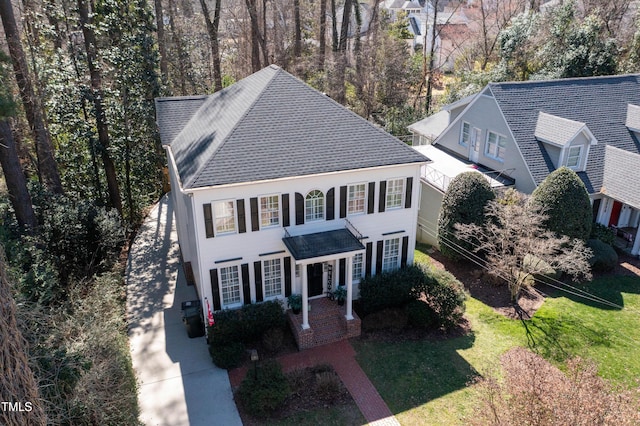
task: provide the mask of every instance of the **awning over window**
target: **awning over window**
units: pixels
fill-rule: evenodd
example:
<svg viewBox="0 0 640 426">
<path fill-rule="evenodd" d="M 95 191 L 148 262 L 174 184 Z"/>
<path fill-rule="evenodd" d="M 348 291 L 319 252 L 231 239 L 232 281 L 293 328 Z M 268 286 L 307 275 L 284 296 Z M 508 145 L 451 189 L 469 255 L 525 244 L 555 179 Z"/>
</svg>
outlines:
<svg viewBox="0 0 640 426">
<path fill-rule="evenodd" d="M 291 236 L 283 238 L 283 242 L 295 260 L 301 260 L 350 252 L 364 250 L 365 248 L 359 240 L 347 229 L 334 230 L 297 236 Z"/>
</svg>

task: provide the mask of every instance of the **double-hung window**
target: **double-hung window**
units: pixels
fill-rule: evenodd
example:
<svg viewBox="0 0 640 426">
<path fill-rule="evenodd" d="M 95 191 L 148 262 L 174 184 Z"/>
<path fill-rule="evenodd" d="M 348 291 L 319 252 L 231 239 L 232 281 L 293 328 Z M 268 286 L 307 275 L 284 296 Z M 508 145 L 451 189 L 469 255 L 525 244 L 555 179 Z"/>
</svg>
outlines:
<svg viewBox="0 0 640 426">
<path fill-rule="evenodd" d="M 359 282 L 362 277 L 363 273 L 363 255 L 362 253 L 358 253 L 353 257 L 352 264 L 352 278 L 353 282 Z"/>
<path fill-rule="evenodd" d="M 460 136 L 459 140 L 459 144 L 464 146 L 468 146 L 470 139 L 471 131 L 471 127 L 469 123 L 465 122 L 463 122 L 461 128 Z"/>
<path fill-rule="evenodd" d="M 579 169 L 580 165 L 581 153 L 581 146 L 575 146 L 569 148 L 567 157 L 566 162 L 566 166 L 574 170 Z"/>
<path fill-rule="evenodd" d="M 496 133 L 489 131 L 487 137 L 487 141 L 485 150 L 485 154 L 490 157 L 500 160 L 504 160 L 507 142 L 505 137 Z"/>
<path fill-rule="evenodd" d="M 348 215 L 364 213 L 365 212 L 366 198 L 366 183 L 348 185 L 348 194 L 347 213 Z"/>
<path fill-rule="evenodd" d="M 324 219 L 324 195 L 321 191 L 317 190 L 313 190 L 308 193 L 305 198 L 305 222 L 309 222 L 316 221 Z"/>
<path fill-rule="evenodd" d="M 266 228 L 270 227 L 279 226 L 280 221 L 279 214 L 279 195 L 260 196 L 260 224 L 261 228 Z"/>
<path fill-rule="evenodd" d="M 404 184 L 405 179 L 395 179 L 391 180 L 388 180 L 386 186 L 386 209 L 400 208 L 403 206 Z"/>
<path fill-rule="evenodd" d="M 220 280 L 222 296 L 222 302 L 224 306 L 228 306 L 240 303 L 241 301 L 240 282 L 239 277 L 238 266 L 233 266 L 220 268 Z"/>
<path fill-rule="evenodd" d="M 263 272 L 264 296 L 267 298 L 279 296 L 282 294 L 282 276 L 281 259 L 274 259 L 270 260 L 263 261 Z"/>
<path fill-rule="evenodd" d="M 398 268 L 399 264 L 400 242 L 400 238 L 393 238 L 395 239 L 384 240 L 384 248 L 382 266 L 382 272 L 392 271 Z"/>
<path fill-rule="evenodd" d="M 231 200 L 223 201 L 214 203 L 215 230 L 217 234 L 231 233 L 236 232 L 235 202 L 236 201 Z"/>
</svg>

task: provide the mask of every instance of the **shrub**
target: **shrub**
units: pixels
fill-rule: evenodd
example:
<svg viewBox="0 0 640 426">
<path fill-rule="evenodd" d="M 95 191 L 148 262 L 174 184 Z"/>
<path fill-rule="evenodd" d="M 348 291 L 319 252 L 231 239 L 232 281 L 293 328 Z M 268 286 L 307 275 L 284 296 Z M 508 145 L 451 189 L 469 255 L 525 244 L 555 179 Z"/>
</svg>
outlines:
<svg viewBox="0 0 640 426">
<path fill-rule="evenodd" d="M 592 250 L 593 254 L 589 261 L 593 272 L 604 272 L 613 270 L 618 263 L 618 256 L 613 247 L 597 239 L 589 239 L 586 245 Z"/>
<path fill-rule="evenodd" d="M 217 367 L 225 369 L 230 369 L 235 368 L 241 365 L 246 355 L 245 346 L 240 342 L 237 341 L 233 342 L 228 342 L 224 344 L 218 345 L 213 344 L 209 346 L 209 352 L 214 363 Z"/>
<path fill-rule="evenodd" d="M 414 300 L 407 305 L 407 315 L 409 324 L 414 327 L 424 329 L 430 329 L 438 324 L 437 316 L 435 312 L 426 302 L 419 300 Z"/>
<path fill-rule="evenodd" d="M 366 315 L 362 320 L 361 327 L 363 331 L 369 331 L 392 330 L 399 331 L 405 328 L 408 323 L 408 318 L 406 310 L 401 308 L 388 308 L 383 310 Z"/>
<path fill-rule="evenodd" d="M 438 221 L 438 242 L 442 254 L 452 258 L 460 258 L 458 251 L 458 246 L 465 250 L 470 250 L 474 248 L 473 241 L 462 241 L 455 237 L 455 224 L 474 224 L 481 225 L 485 222 L 484 210 L 489 201 L 495 199 L 495 195 L 490 185 L 483 175 L 477 172 L 467 172 L 459 175 L 452 180 L 443 198 L 442 205 Z"/>
<path fill-rule="evenodd" d="M 336 399 L 339 395 L 341 387 L 341 380 L 334 371 L 324 371 L 326 372 L 316 373 L 316 389 L 317 395 L 321 400 L 328 401 L 332 401 Z"/>
<path fill-rule="evenodd" d="M 258 367 L 257 374 L 257 378 L 250 372 L 241 383 L 237 394 L 240 401 L 248 412 L 252 415 L 258 417 L 263 417 L 276 410 L 284 403 L 290 392 L 287 380 L 279 364 L 273 360 L 266 360 Z"/>
<path fill-rule="evenodd" d="M 229 342 L 238 341 L 247 343 L 256 341 L 261 338 L 265 331 L 271 328 L 283 328 L 285 325 L 285 317 L 281 304 L 276 301 L 270 301 L 259 304 L 245 305 L 241 310 L 227 310 L 215 313 L 215 324 L 209 329 L 209 343 L 221 345 Z"/>
<path fill-rule="evenodd" d="M 412 300 L 416 298 L 416 289 L 421 287 L 421 281 L 425 279 L 423 271 L 417 266 L 409 266 L 392 272 L 384 273 L 364 278 L 360 283 L 360 304 L 364 315 L 388 308 L 398 307 L 402 307 Z"/>
<path fill-rule="evenodd" d="M 616 237 L 614 233 L 611 229 L 604 225 L 597 223 L 593 223 L 590 238 L 591 239 L 599 240 L 609 245 L 613 246 Z"/>
<path fill-rule="evenodd" d="M 266 350 L 273 353 L 278 351 L 282 347 L 284 335 L 283 329 L 274 327 L 269 329 L 264 332 L 262 338 L 262 342 Z"/>
<path fill-rule="evenodd" d="M 550 230 L 559 234 L 586 241 L 591 233 L 593 214 L 589 196 L 585 186 L 575 172 L 566 167 L 562 167 L 549 174 L 531 195 L 530 206 L 546 215 L 545 226 Z"/>
<path fill-rule="evenodd" d="M 422 290 L 429 305 L 436 313 L 439 325 L 447 329 L 451 328 L 458 324 L 464 313 L 466 296 L 462 284 L 452 275 L 449 272 L 440 270 L 426 272 L 428 279 L 425 280 L 425 284 Z"/>
</svg>

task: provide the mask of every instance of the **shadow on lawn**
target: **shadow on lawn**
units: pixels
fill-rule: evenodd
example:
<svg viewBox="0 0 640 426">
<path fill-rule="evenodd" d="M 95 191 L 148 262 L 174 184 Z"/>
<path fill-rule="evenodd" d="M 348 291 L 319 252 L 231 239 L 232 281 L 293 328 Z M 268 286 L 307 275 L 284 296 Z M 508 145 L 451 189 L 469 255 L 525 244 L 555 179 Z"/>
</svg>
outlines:
<svg viewBox="0 0 640 426">
<path fill-rule="evenodd" d="M 357 360 L 389 406 L 392 412 L 396 414 L 409 410 L 448 394 L 464 388 L 478 373 L 457 351 L 473 347 L 475 336 L 473 332 L 456 338 L 426 338 L 418 340 L 398 340 L 381 342 L 377 339 L 366 338 L 353 343 L 358 354 Z"/>
</svg>

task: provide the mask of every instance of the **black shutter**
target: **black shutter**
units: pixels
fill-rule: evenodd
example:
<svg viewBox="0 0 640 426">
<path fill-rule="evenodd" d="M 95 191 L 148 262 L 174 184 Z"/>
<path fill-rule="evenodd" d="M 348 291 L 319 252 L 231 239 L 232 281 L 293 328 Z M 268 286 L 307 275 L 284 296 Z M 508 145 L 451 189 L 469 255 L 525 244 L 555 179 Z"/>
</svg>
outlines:
<svg viewBox="0 0 640 426">
<path fill-rule="evenodd" d="M 291 285 L 292 281 L 291 270 L 291 257 L 288 256 L 284 258 L 285 283 L 285 297 L 287 297 L 291 294 L 292 290 Z"/>
<path fill-rule="evenodd" d="M 326 220 L 334 220 L 335 216 L 335 192 L 334 188 L 332 188 L 327 191 L 326 196 Z"/>
<path fill-rule="evenodd" d="M 289 227 L 290 225 L 290 221 L 289 200 L 289 194 L 282 194 L 282 209 L 283 227 Z"/>
<path fill-rule="evenodd" d="M 305 202 L 304 197 L 303 195 L 299 193 L 295 193 L 295 198 L 296 220 L 296 225 L 300 225 L 304 224 L 304 220 L 305 216 L 304 212 Z"/>
<path fill-rule="evenodd" d="M 346 285 L 346 258 L 345 260 L 344 258 L 339 260 L 339 282 L 342 286 Z"/>
<path fill-rule="evenodd" d="M 401 267 L 405 267 L 407 264 L 408 252 L 408 248 L 409 238 L 410 237 L 407 236 L 403 237 L 402 242 Z"/>
<path fill-rule="evenodd" d="M 412 198 L 412 188 L 413 178 L 409 176 L 406 180 L 405 197 L 405 208 L 411 208 Z"/>
<path fill-rule="evenodd" d="M 250 287 L 249 272 L 248 264 L 242 264 L 241 267 L 243 291 L 244 303 L 246 305 L 251 303 Z"/>
<path fill-rule="evenodd" d="M 246 225 L 245 208 L 244 199 L 238 199 L 236 203 L 237 203 L 238 219 L 238 232 L 241 233 L 245 233 L 246 231 Z"/>
<path fill-rule="evenodd" d="M 259 229 L 259 225 L 258 198 L 254 197 L 250 199 L 251 221 L 252 231 L 258 231 Z"/>
<path fill-rule="evenodd" d="M 368 203 L 367 214 L 371 214 L 375 212 L 375 182 L 369 182 L 368 187 Z"/>
<path fill-rule="evenodd" d="M 206 238 L 210 238 L 214 237 L 213 219 L 212 214 L 212 208 L 210 203 L 203 205 L 205 225 Z"/>
<path fill-rule="evenodd" d="M 372 256 L 373 244 L 372 242 L 368 242 L 367 244 L 366 242 L 365 265 L 365 276 L 369 277 L 370 275 L 371 277 L 372 267 Z"/>
<path fill-rule="evenodd" d="M 218 277 L 217 269 L 210 269 L 211 290 L 213 299 L 213 305 L 214 311 L 221 310 L 221 306 Z"/>
<path fill-rule="evenodd" d="M 341 186 L 340 189 L 340 218 L 345 218 L 347 214 L 347 186 Z"/>
<path fill-rule="evenodd" d="M 262 302 L 263 300 L 263 290 L 262 283 L 261 266 L 261 262 L 259 261 L 255 261 L 254 264 L 255 285 L 256 295 L 256 302 Z"/>
<path fill-rule="evenodd" d="M 386 207 L 386 181 L 380 181 L 379 196 L 379 212 L 384 212 Z"/>
<path fill-rule="evenodd" d="M 377 242 L 376 264 L 376 274 L 380 274 L 382 271 L 383 254 L 384 246 L 384 241 L 383 240 Z"/>
</svg>

